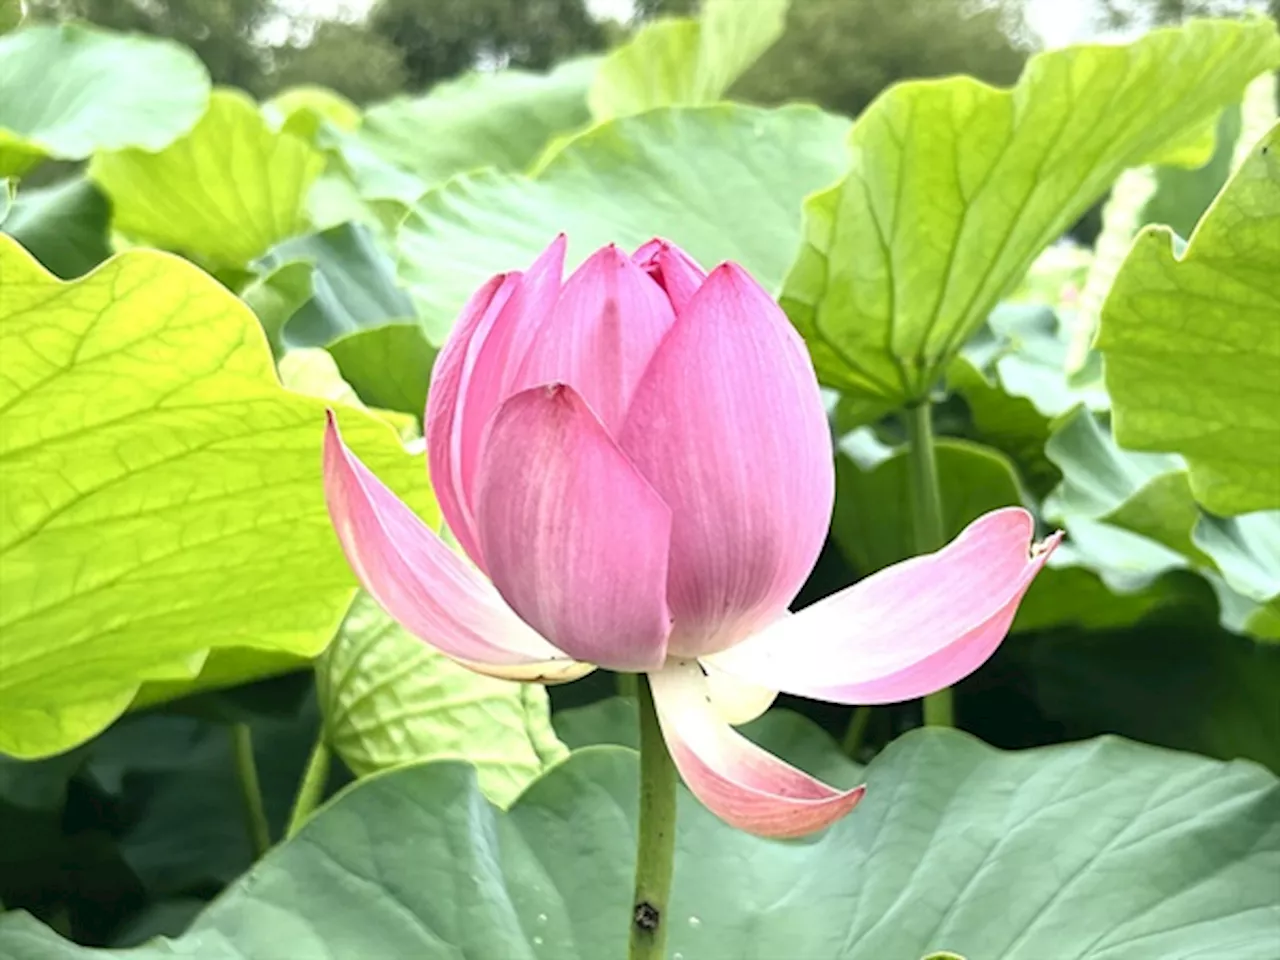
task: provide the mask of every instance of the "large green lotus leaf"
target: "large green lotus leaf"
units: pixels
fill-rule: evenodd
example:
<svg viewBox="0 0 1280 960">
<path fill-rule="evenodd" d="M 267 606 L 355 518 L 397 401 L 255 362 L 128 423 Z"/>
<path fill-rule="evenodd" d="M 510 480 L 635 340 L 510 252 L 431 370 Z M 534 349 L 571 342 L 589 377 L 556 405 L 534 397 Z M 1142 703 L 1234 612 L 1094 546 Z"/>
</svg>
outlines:
<svg viewBox="0 0 1280 960">
<path fill-rule="evenodd" d="M 1280 508 L 1280 419 L 1280 282 L 1280 124 L 1259 143 L 1201 221 L 1183 255 L 1176 255 L 1169 230 L 1149 227 L 1136 240 L 1105 303 L 1098 345 L 1106 359 L 1106 384 L 1113 398 L 1116 438 L 1121 445 L 1134 449 L 1172 451 L 1187 457 L 1194 496 L 1210 511 L 1225 515 Z"/>
<path fill-rule="evenodd" d="M 1253 76 L 1280 63 L 1280 38 L 1270 20 L 1197 21 L 1176 29 L 1158 30 L 1127 46 L 1080 46 L 1033 56 L 1015 88 L 1001 91 L 964 77 L 908 83 L 888 90 L 858 119 L 848 139 L 852 164 L 843 180 L 806 202 L 805 240 L 782 295 L 784 306 L 808 341 L 822 381 L 838 389 L 896 403 L 924 398 L 960 347 L 975 332 L 999 299 L 1016 285 L 1038 254 L 1098 198 L 1125 167 L 1145 163 L 1187 142 L 1187 132 L 1212 121 Z"/>
<path fill-rule="evenodd" d="M 760 717 L 738 728 L 742 734 L 774 754 L 816 777 L 843 788 L 850 788 L 863 782 L 864 768 L 844 754 L 832 737 L 812 720 L 791 710 L 774 708 Z M 585 706 L 555 711 L 553 724 L 557 734 L 573 750 L 595 745 L 612 744 L 639 749 L 638 717 L 634 698 L 610 697 Z"/>
<path fill-rule="evenodd" d="M 555 136 L 590 123 L 586 92 L 599 62 L 595 57 L 571 61 L 546 74 L 509 70 L 488 74 L 477 73 L 437 85 L 421 97 L 403 96 L 369 107 L 356 139 L 380 158 L 432 185 L 464 172 L 488 166 L 513 171 L 525 171 Z M 380 195 L 373 182 L 365 181 L 371 195 Z"/>
<path fill-rule="evenodd" d="M 209 97 L 209 77 L 202 63 L 191 51 L 172 42 L 135 35 L 115 34 L 75 23 L 31 25 L 0 36 L 0 176 L 21 174 L 46 157 L 82 161 L 98 151 L 135 147 L 155 152 L 192 128 L 204 110 Z"/>
<path fill-rule="evenodd" d="M 837 458 L 837 496 L 831 531 L 843 554 L 863 576 L 916 554 L 910 491 L 908 453 L 902 451 L 869 468 L 861 467 L 853 458 L 843 455 Z M 940 439 L 935 446 L 942 497 L 944 532 L 949 540 L 969 523 L 990 510 L 1024 502 L 1015 470 L 1006 456 L 990 448 L 964 440 Z"/>
<path fill-rule="evenodd" d="M 892 744 L 867 767 L 868 794 L 857 810 L 817 839 L 799 843 L 770 842 L 729 829 L 681 792 L 669 955 L 714 960 L 918 958 L 939 950 L 1002 960 L 1163 960 L 1200 955 L 1220 960 L 1262 960 L 1273 956 L 1279 911 L 1272 880 L 1280 857 L 1280 789 L 1273 774 L 1250 762 L 1225 763 L 1114 739 L 1006 754 L 950 729 L 914 732 Z M 184 956 L 205 960 L 280 960 L 283 943 L 291 960 L 385 957 L 590 960 L 624 956 L 632 888 L 637 782 L 636 754 L 618 746 L 580 750 L 533 785 L 505 816 L 488 806 L 465 765 L 427 763 L 369 779 L 343 795 L 218 899 L 179 941 L 109 956 L 123 960 Z M 0 918 L 0 956 L 34 960 L 108 956 L 71 945 L 21 912 Z"/>
<path fill-rule="evenodd" d="M 107 258 L 111 252 L 109 237 L 110 208 L 106 200 L 91 182 L 78 177 L 50 187 L 20 191 L 0 229 L 16 239 L 47 269 L 60 278 L 69 279 L 84 274 Z"/>
<path fill-rule="evenodd" d="M 396 285 L 394 264 L 378 247 L 370 231 L 362 225 L 349 223 L 285 241 L 274 248 L 258 262 L 260 270 L 274 271 L 289 263 L 304 262 L 313 265 L 312 297 L 287 320 L 280 332 L 284 347 L 325 346 L 346 334 L 413 318 L 413 306 L 407 294 Z"/>
<path fill-rule="evenodd" d="M 748 4 L 738 0 L 703 0 L 698 19 L 659 20 L 645 25 L 633 38 L 610 53 L 600 65 L 590 89 L 589 100 L 592 114 L 599 120 L 639 113 L 663 106 L 712 104 L 720 99 L 730 87 L 783 33 L 789 0 L 756 0 Z"/>
<path fill-rule="evenodd" d="M 1064 724 L 1064 734 L 1074 739 L 1111 731 L 1161 745 L 1228 759 L 1238 757 L 1253 759 L 1280 772 L 1280 714 L 1275 693 L 1280 687 L 1280 646 L 1259 644 L 1223 629 L 1210 586 L 1190 573 L 1171 575 L 1181 581 L 1165 602 L 1123 629 L 1057 630 L 1033 638 L 1018 650 L 1027 652 L 1038 703 L 1049 718 Z"/>
<path fill-rule="evenodd" d="M 306 229 L 305 201 L 310 186 L 324 168 L 324 156 L 299 137 L 270 127 L 252 100 L 232 90 L 217 90 L 210 98 L 209 107 L 192 131 L 158 153 L 133 150 L 97 154 L 90 165 L 90 175 L 112 201 L 115 229 L 131 238 L 188 255 L 217 266 L 242 267 L 277 243 Z"/>
<path fill-rule="evenodd" d="M 263 334 L 250 311 L 210 277 L 178 258 L 147 250 L 120 255 L 80 280 L 64 284 L 45 272 L 11 239 L 0 236 L 0 462 L 6 490 L 0 509 L 0 751 L 30 758 L 59 752 L 94 735 L 124 710 L 143 682 L 183 680 L 198 674 L 211 648 L 249 648 L 279 656 L 312 657 L 330 640 L 353 595 L 354 582 L 330 528 L 321 490 L 320 459 L 324 401 L 285 391 L 277 381 Z M 391 427 L 361 411 L 339 407 L 345 433 L 374 469 L 429 516 L 435 510 L 419 459 L 406 456 Z"/>
<path fill-rule="evenodd" d="M 670 108 L 605 123 L 566 144 L 535 177 L 489 171 L 459 177 L 425 195 L 403 225 L 399 239 L 401 279 L 410 289 L 430 340 L 440 342 L 468 297 L 495 272 L 526 268 L 559 231 L 569 235 L 571 267 L 606 242 L 635 247 L 656 235 L 672 239 L 709 267 L 727 258 L 739 262 L 771 290 L 777 291 L 799 237 L 801 198 L 836 177 L 846 161 L 841 141 L 848 122 L 806 106 L 771 111 L 731 105 L 701 108 Z"/>
<path fill-rule="evenodd" d="M 552 730 L 546 688 L 485 677 L 457 664 L 400 628 L 370 597 L 359 593 L 334 641 L 315 666 L 327 740 L 356 775 L 362 776 L 421 760 L 462 759 L 475 765 L 480 787 L 493 802 L 506 806 L 543 771 L 569 754 Z"/>
</svg>

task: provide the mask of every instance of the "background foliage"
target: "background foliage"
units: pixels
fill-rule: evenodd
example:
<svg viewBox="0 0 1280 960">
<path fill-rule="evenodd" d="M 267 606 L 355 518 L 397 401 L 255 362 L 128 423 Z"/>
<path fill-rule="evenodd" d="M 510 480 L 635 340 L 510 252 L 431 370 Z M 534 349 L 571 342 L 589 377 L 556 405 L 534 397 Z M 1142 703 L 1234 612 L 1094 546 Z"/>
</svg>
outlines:
<svg viewBox="0 0 1280 960">
<path fill-rule="evenodd" d="M 829 539 L 797 607 L 914 553 L 902 407 L 930 403 L 948 534 L 987 510 L 1018 502 L 1069 537 L 1034 585 L 998 655 L 955 690 L 960 731 L 920 730 L 919 703 L 857 710 L 786 698 L 743 732 L 818 777 L 870 788 L 861 808 L 822 836 L 784 845 L 733 833 L 683 795 L 673 956 L 873 958 L 935 954 L 1099 960 L 1270 957 L 1280 921 L 1274 881 L 1280 854 L 1280 440 L 1274 430 L 1280 380 L 1280 167 L 1275 83 L 1280 37 L 1241 3 L 1108 2 L 1099 15 L 1134 32 L 1128 46 L 1040 52 L 1017 2 L 643 0 L 626 23 L 596 20 L 582 0 L 376 1 L 365 16 L 321 21 L 263 0 L 32 0 L 25 23 L 0 35 L 0 845 L 0 959 L 24 960 L 180 954 L 205 958 L 372 956 L 610 957 L 622 948 L 634 842 L 634 708 L 605 673 L 549 690 L 474 676 L 408 636 L 358 591 L 329 530 L 317 477 L 322 410 L 334 406 L 353 447 L 430 524 L 440 520 L 422 466 L 421 417 L 433 360 L 465 297 L 491 273 L 524 266 L 556 231 L 568 231 L 574 264 L 599 244 L 668 235 L 706 263 L 738 259 L 778 298 L 813 350 L 838 443 L 836 508 Z M 1209 12 L 1229 19 L 1139 34 Z"/>
</svg>

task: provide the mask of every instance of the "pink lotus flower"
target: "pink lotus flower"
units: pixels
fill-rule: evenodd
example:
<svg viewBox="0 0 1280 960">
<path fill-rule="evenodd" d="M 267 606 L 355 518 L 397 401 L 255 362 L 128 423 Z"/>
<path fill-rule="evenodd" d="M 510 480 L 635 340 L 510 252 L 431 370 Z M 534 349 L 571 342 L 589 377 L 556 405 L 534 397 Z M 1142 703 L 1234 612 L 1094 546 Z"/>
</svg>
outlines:
<svg viewBox="0 0 1280 960">
<path fill-rule="evenodd" d="M 676 246 L 655 239 L 629 257 L 611 245 L 598 251 L 562 284 L 563 236 L 527 270 L 496 276 L 470 299 L 435 367 L 425 422 L 429 465 L 445 520 L 474 566 L 447 547 L 344 446 L 331 416 L 325 444 L 325 484 L 330 514 L 349 561 L 365 589 L 408 630 L 473 670 L 501 677 L 559 683 L 594 669 L 648 673 L 663 732 L 682 777 L 701 802 L 730 824 L 757 834 L 789 838 L 826 826 L 855 806 L 864 789 L 837 790 L 788 765 L 737 734 L 730 725 L 763 713 L 778 691 L 841 703 L 877 704 L 921 697 L 965 677 L 987 659 L 1005 636 L 1021 598 L 1057 540 L 1033 547 L 1033 519 L 1024 509 L 1000 509 L 977 520 L 943 550 L 895 565 L 793 615 L 787 611 L 826 539 L 834 494 L 833 447 L 807 349 L 776 304 L 738 265 L 723 264 L 708 275 Z"/>
</svg>

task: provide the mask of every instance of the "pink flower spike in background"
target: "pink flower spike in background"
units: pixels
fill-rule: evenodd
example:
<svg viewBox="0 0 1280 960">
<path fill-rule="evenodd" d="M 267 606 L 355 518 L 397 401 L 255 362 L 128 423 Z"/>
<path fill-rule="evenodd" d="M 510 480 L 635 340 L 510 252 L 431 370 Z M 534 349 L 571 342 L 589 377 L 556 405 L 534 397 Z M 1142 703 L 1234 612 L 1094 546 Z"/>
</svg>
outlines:
<svg viewBox="0 0 1280 960">
<path fill-rule="evenodd" d="M 577 678 L 595 666 L 648 674 L 664 737 L 684 781 L 704 804 L 733 826 L 764 836 L 794 837 L 825 827 L 854 807 L 864 790 L 837 791 L 785 763 L 736 733 L 731 726 L 763 713 L 778 691 L 839 703 L 874 704 L 914 699 L 953 684 L 980 666 L 1003 640 L 1024 594 L 1060 537 L 1034 545 L 1033 517 L 1018 507 L 983 515 L 940 551 L 897 564 L 793 615 L 787 612 L 825 542 L 834 496 L 833 448 L 818 385 L 805 346 L 777 305 L 743 269 L 727 262 L 708 274 L 676 246 L 655 239 L 631 255 L 607 245 L 561 282 L 566 241 L 560 236 L 526 272 L 496 276 L 471 298 L 437 361 L 428 400 L 426 434 L 430 470 L 445 518 L 471 563 L 452 551 L 346 449 L 331 416 L 325 441 L 325 486 L 330 515 L 351 565 L 365 589 L 409 631 L 470 668 L 493 676 L 554 682 Z"/>
</svg>

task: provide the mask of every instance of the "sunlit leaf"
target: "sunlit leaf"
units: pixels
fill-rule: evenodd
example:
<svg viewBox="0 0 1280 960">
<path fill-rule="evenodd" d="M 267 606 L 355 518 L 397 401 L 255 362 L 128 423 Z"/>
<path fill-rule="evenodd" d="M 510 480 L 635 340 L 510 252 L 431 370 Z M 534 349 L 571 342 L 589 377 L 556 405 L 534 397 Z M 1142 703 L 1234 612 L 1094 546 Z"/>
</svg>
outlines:
<svg viewBox="0 0 1280 960">
<path fill-rule="evenodd" d="M 56 753 L 92 736 L 122 712 L 145 681 L 180 681 L 198 674 L 211 648 L 240 648 L 295 657 L 313 656 L 330 640 L 353 595 L 354 582 L 330 528 L 319 481 L 324 402 L 283 390 L 276 379 L 265 339 L 252 313 L 216 282 L 176 257 L 144 250 L 122 254 L 79 281 L 62 284 L 43 270 L 11 240 L 0 236 L 0 453 L 5 489 L 0 518 L 0 751 L 26 757 Z M 425 512 L 434 510 L 420 460 L 406 456 L 391 427 L 362 412 L 338 408 L 348 439 L 386 480 Z M 249 679 L 224 661 L 226 679 Z"/>
<path fill-rule="evenodd" d="M 340 94 L 321 86 L 303 85 L 286 89 L 262 105 L 264 115 L 281 129 L 316 145 L 320 130 L 327 124 L 340 131 L 351 131 L 360 126 L 362 118 L 359 108 Z"/>
<path fill-rule="evenodd" d="M 420 760 L 461 759 L 475 765 L 481 790 L 494 802 L 506 806 L 537 776 L 569 753 L 552 731 L 546 691 L 541 685 L 510 682 L 482 676 L 451 661 L 399 627 L 364 593 L 358 596 L 332 645 L 317 664 L 317 680 L 328 740 L 352 771 L 362 776 Z"/>
<path fill-rule="evenodd" d="M 1280 507 L 1280 419 L 1280 283 L 1280 129 L 1278 125 L 1255 149 L 1203 219 L 1182 256 L 1175 253 L 1171 233 L 1160 227 L 1147 228 L 1136 240 L 1105 305 L 1097 347 L 1106 355 L 1106 383 L 1115 403 L 1114 428 L 1119 444 L 1135 449 L 1177 452 L 1187 459 L 1194 496 L 1209 510 L 1224 516 Z"/>
<path fill-rule="evenodd" d="M 1156 31 L 1127 46 L 1081 46 L 1033 56 L 1013 90 L 997 90 L 967 78 L 909 83 L 889 89 L 857 121 L 848 139 L 852 165 L 842 182 L 806 201 L 805 243 L 784 289 L 782 302 L 810 345 L 820 377 L 833 388 L 901 403 L 926 396 L 953 356 L 1042 251 L 1094 202 L 1126 167 L 1145 163 L 1186 142 L 1187 132 L 1213 120 L 1253 76 L 1280 63 L 1280 38 L 1271 21 L 1194 21 L 1183 27 Z"/>
<path fill-rule="evenodd" d="M 1172 166 L 1160 166 L 1155 170 L 1156 190 L 1143 209 L 1141 222 L 1167 225 L 1180 237 L 1189 237 L 1196 225 L 1228 178 L 1232 155 L 1241 131 L 1241 110 L 1237 103 L 1223 109 L 1217 124 L 1215 150 L 1208 163 L 1194 169 Z"/>
<path fill-rule="evenodd" d="M 272 130 L 250 98 L 230 90 L 217 90 L 210 98 L 208 109 L 191 132 L 157 153 L 134 150 L 97 154 L 90 165 L 90 175 L 112 201 L 114 228 L 127 236 L 221 266 L 243 266 L 276 243 L 306 229 L 305 200 L 310 185 L 324 168 L 324 158 L 305 141 L 289 133 Z"/>
<path fill-rule="evenodd" d="M 209 78 L 204 66 L 190 50 L 171 42 L 132 34 L 115 34 L 78 23 L 59 24 L 32 24 L 0 36 L 0 176 L 21 174 L 47 157 L 70 160 L 86 159 L 97 151 L 135 147 L 155 152 L 192 128 L 205 109 L 209 96 Z"/>
</svg>

